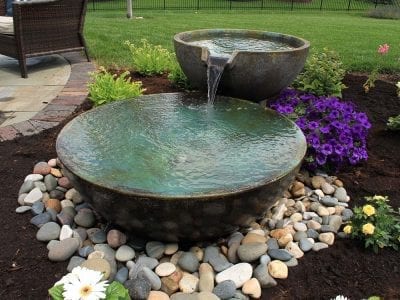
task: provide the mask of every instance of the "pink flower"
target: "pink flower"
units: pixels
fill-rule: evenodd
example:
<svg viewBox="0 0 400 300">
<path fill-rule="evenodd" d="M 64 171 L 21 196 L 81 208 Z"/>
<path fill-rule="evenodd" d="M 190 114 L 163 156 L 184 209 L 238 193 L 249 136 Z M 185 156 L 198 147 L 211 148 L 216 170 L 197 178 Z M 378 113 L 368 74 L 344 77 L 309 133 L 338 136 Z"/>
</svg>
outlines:
<svg viewBox="0 0 400 300">
<path fill-rule="evenodd" d="M 389 45 L 385 43 L 386 44 L 380 45 L 379 45 L 378 49 L 378 53 L 383 55 L 388 53 L 390 47 Z"/>
</svg>

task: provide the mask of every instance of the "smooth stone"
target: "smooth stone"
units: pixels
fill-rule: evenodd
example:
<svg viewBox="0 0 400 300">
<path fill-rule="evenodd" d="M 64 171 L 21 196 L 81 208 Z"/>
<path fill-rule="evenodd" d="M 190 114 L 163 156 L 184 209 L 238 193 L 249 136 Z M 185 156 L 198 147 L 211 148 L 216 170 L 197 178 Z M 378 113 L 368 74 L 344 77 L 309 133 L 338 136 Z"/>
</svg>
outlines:
<svg viewBox="0 0 400 300">
<path fill-rule="evenodd" d="M 26 176 L 24 180 L 24 182 L 29 181 L 36 182 L 34 181 L 39 181 L 43 179 L 43 175 L 39 174 L 30 174 Z"/>
<path fill-rule="evenodd" d="M 301 240 L 300 238 L 299 245 L 300 249 L 304 252 L 306 252 L 310 251 L 313 247 L 313 243 L 312 243 L 306 238 L 302 238 Z"/>
<path fill-rule="evenodd" d="M 105 254 L 103 252 L 99 251 L 94 251 L 88 255 L 88 261 L 89 259 L 104 258 L 105 256 Z"/>
<path fill-rule="evenodd" d="M 323 249 L 325 249 L 329 247 L 326 243 L 320 242 L 316 242 L 313 246 L 312 250 L 317 252 Z"/>
<path fill-rule="evenodd" d="M 318 230 L 321 228 L 321 224 L 318 222 L 314 220 L 310 220 L 307 222 L 307 226 L 309 229 Z"/>
<path fill-rule="evenodd" d="M 155 291 L 151 290 L 149 294 L 147 300 L 170 300 L 170 297 L 165 293 L 161 291 Z"/>
<path fill-rule="evenodd" d="M 160 289 L 169 295 L 171 295 L 173 294 L 179 290 L 179 286 L 178 284 L 180 280 L 181 280 L 183 276 L 182 272 L 178 271 L 175 271 L 174 273 L 167 277 L 165 277 L 161 278 L 162 285 Z"/>
<path fill-rule="evenodd" d="M 321 205 L 320 205 L 317 210 L 317 214 L 322 217 L 325 216 L 329 216 L 330 213 L 329 212 L 327 208 Z"/>
<path fill-rule="evenodd" d="M 176 243 L 167 243 L 169 244 L 165 244 L 164 254 L 167 255 L 172 255 L 178 251 L 179 247 L 180 246 Z"/>
<path fill-rule="evenodd" d="M 324 216 L 323 215 L 321 224 L 324 225 L 328 225 L 329 223 L 329 216 Z"/>
<path fill-rule="evenodd" d="M 230 280 L 226 280 L 217 284 L 214 288 L 212 292 L 212 293 L 216 295 L 221 299 L 228 299 L 234 296 L 234 295 L 236 291 L 236 286 L 234 281 Z"/>
<path fill-rule="evenodd" d="M 96 221 L 95 217 L 92 211 L 93 210 L 87 209 L 80 209 L 76 215 L 75 214 L 74 220 L 77 225 L 87 228 L 89 228 L 95 225 Z"/>
<path fill-rule="evenodd" d="M 286 249 L 293 257 L 297 259 L 302 257 L 304 256 L 304 252 L 302 251 L 297 243 L 293 242 L 289 242 L 285 247 L 285 251 Z"/>
<path fill-rule="evenodd" d="M 302 214 L 298 212 L 295 213 L 290 216 L 290 220 L 294 222 L 301 222 L 303 218 Z"/>
<path fill-rule="evenodd" d="M 103 258 L 93 258 L 91 259 L 85 260 L 81 265 L 81 267 L 85 267 L 85 268 L 103 273 L 103 277 L 102 280 L 106 280 L 110 277 L 111 269 L 110 263 L 105 259 Z"/>
<path fill-rule="evenodd" d="M 178 261 L 178 266 L 182 268 L 182 269 L 191 273 L 192 273 L 198 270 L 199 265 L 199 261 L 198 261 L 196 256 L 191 252 L 184 252 L 181 256 Z"/>
<path fill-rule="evenodd" d="M 39 188 L 42 193 L 43 193 L 47 191 L 47 189 L 44 183 L 40 181 L 35 181 L 34 184 L 35 187 Z"/>
<path fill-rule="evenodd" d="M 83 241 L 87 239 L 88 236 L 87 233 L 86 229 L 81 227 L 77 227 L 79 228 L 75 228 L 74 231 L 73 236 L 78 235 Z"/>
<path fill-rule="evenodd" d="M 56 168 L 51 168 L 50 170 L 50 174 L 51 174 L 56 177 L 59 178 L 63 176 L 62 172 L 58 169 Z"/>
<path fill-rule="evenodd" d="M 35 187 L 28 193 L 24 199 L 24 204 L 27 205 L 34 205 L 32 204 L 38 201 L 41 201 L 43 197 L 43 193 L 42 192 L 39 188 Z"/>
<path fill-rule="evenodd" d="M 243 294 L 240 290 L 236 290 L 235 295 L 231 298 L 228 300 L 249 300 L 250 298 L 246 295 Z"/>
<path fill-rule="evenodd" d="M 69 238 L 71 238 L 73 235 L 73 231 L 71 227 L 69 226 L 71 225 L 63 225 L 61 228 L 61 233 L 60 231 L 59 239 L 62 240 Z"/>
<path fill-rule="evenodd" d="M 306 233 L 307 233 L 307 237 L 315 239 L 318 239 L 319 235 L 319 234 L 316 230 L 312 229 L 308 229 Z"/>
<path fill-rule="evenodd" d="M 241 261 L 246 262 L 251 262 L 257 260 L 261 255 L 265 254 L 268 248 L 267 244 L 265 243 L 249 243 L 247 244 L 243 244 L 238 248 L 237 253 Z"/>
<path fill-rule="evenodd" d="M 320 189 L 323 183 L 327 182 L 326 181 L 324 177 L 316 175 L 311 178 L 311 183 L 314 189 Z"/>
<path fill-rule="evenodd" d="M 268 265 L 268 271 L 270 275 L 274 278 L 281 279 L 286 279 L 288 276 L 288 268 L 286 264 L 279 260 L 272 260 Z"/>
<path fill-rule="evenodd" d="M 51 215 L 51 219 L 53 222 L 57 222 L 57 213 L 54 209 L 50 208 L 46 208 L 46 212 L 47 212 Z"/>
<path fill-rule="evenodd" d="M 273 219 L 271 220 L 275 220 L 277 221 L 283 219 L 284 214 L 287 210 L 287 208 L 285 204 L 284 203 L 275 208 L 275 211 L 271 218 Z"/>
<path fill-rule="evenodd" d="M 52 191 L 52 190 L 56 189 L 57 185 L 57 180 L 53 175 L 49 174 L 44 177 L 44 183 L 48 191 Z"/>
<path fill-rule="evenodd" d="M 197 295 L 196 300 L 219 300 L 220 298 L 216 295 L 211 292 L 203 291 L 204 292 L 199 292 Z"/>
<path fill-rule="evenodd" d="M 106 242 L 107 241 L 107 237 L 105 232 L 102 230 L 98 230 L 100 231 L 97 231 L 88 238 L 94 243 L 97 244 L 102 244 Z"/>
<path fill-rule="evenodd" d="M 184 252 L 185 251 L 178 251 L 172 255 L 170 259 L 170 262 L 174 264 L 174 265 L 178 265 L 177 264 L 180 257 Z"/>
<path fill-rule="evenodd" d="M 163 277 L 171 275 L 172 273 L 176 271 L 176 266 L 173 264 L 169 262 L 163 262 L 165 263 L 161 263 L 156 267 L 155 272 L 158 276 Z"/>
<path fill-rule="evenodd" d="M 199 291 L 202 292 L 212 292 L 214 287 L 214 273 L 213 269 L 210 264 L 206 263 L 202 263 L 199 267 Z"/>
<path fill-rule="evenodd" d="M 274 238 L 270 238 L 269 240 L 268 238 L 267 245 L 269 250 L 275 249 L 279 249 L 279 247 L 278 240 Z"/>
<path fill-rule="evenodd" d="M 74 207 L 70 206 L 65 206 L 67 207 L 62 208 L 62 211 L 69 215 L 72 219 L 73 218 L 77 215 L 77 212 Z"/>
<path fill-rule="evenodd" d="M 46 223 L 50 222 L 52 218 L 51 217 L 50 213 L 46 212 L 44 212 L 31 218 L 30 223 L 38 227 L 39 228 L 45 224 Z"/>
<path fill-rule="evenodd" d="M 346 208 L 350 205 L 348 203 L 340 202 L 338 202 L 338 206 L 341 206 Z"/>
<path fill-rule="evenodd" d="M 25 204 L 24 200 L 27 195 L 27 193 L 21 193 L 23 194 L 19 194 L 17 201 L 20 206 L 25 206 Z"/>
<path fill-rule="evenodd" d="M 55 190 L 51 190 L 49 193 L 50 198 L 58 199 L 59 200 L 63 200 L 65 195 L 65 193 L 57 189 L 53 189 Z"/>
<path fill-rule="evenodd" d="M 328 225 L 322 225 L 320 231 L 321 233 L 332 232 L 336 232 L 334 233 L 338 232 L 332 227 L 334 226 Z"/>
<path fill-rule="evenodd" d="M 219 248 L 215 246 L 207 246 L 204 252 L 203 262 L 209 262 L 210 260 L 210 258 L 214 257 L 214 258 L 219 256 L 220 252 Z"/>
<path fill-rule="evenodd" d="M 60 243 L 60 241 L 58 240 L 50 240 L 46 246 L 47 250 L 49 250 L 53 247 Z"/>
<path fill-rule="evenodd" d="M 78 251 L 78 252 L 80 256 L 85 258 L 89 256 L 89 254 L 93 253 L 94 251 L 94 250 L 93 246 L 85 246 L 81 248 Z"/>
<path fill-rule="evenodd" d="M 147 300 L 151 290 L 151 286 L 149 282 L 147 280 L 140 278 L 137 278 L 128 280 L 124 283 L 124 287 L 128 289 L 130 297 L 133 299 L 138 300 Z"/>
<path fill-rule="evenodd" d="M 192 293 L 199 290 L 198 289 L 199 278 L 191 274 L 184 272 L 182 277 L 178 284 L 179 286 L 180 291 L 184 293 Z"/>
<path fill-rule="evenodd" d="M 51 261 L 64 261 L 68 259 L 73 255 L 80 245 L 80 241 L 78 239 L 74 238 L 69 238 L 64 240 L 63 240 L 56 244 L 49 250 L 48 257 Z"/>
<path fill-rule="evenodd" d="M 313 218 L 314 217 L 318 217 L 318 214 L 314 212 L 307 211 L 303 213 L 303 219 L 305 220 L 309 220 Z"/>
<path fill-rule="evenodd" d="M 64 188 L 68 189 L 72 187 L 71 183 L 67 177 L 64 176 L 58 179 L 58 185 Z"/>
<path fill-rule="evenodd" d="M 251 278 L 251 279 L 245 282 L 242 288 L 242 292 L 245 294 L 257 299 L 261 297 L 261 287 L 259 281 L 255 278 Z"/>
<path fill-rule="evenodd" d="M 123 284 L 124 284 L 125 280 L 126 282 L 128 278 L 128 273 L 129 271 L 127 267 L 121 267 L 117 272 L 115 276 L 114 280 L 119 282 Z"/>
<path fill-rule="evenodd" d="M 232 266 L 232 263 L 229 262 L 227 258 L 223 254 L 219 253 L 219 255 L 215 257 L 211 257 L 209 261 L 210 264 L 216 272 L 220 272 Z"/>
<path fill-rule="evenodd" d="M 151 241 L 147 243 L 145 247 L 146 248 L 146 252 L 149 257 L 159 259 L 163 256 L 165 249 L 165 244 L 161 243 L 163 242 L 153 241 Z"/>
<path fill-rule="evenodd" d="M 324 243 L 328 245 L 333 245 L 335 238 L 334 234 L 332 232 L 329 232 L 325 233 L 321 233 L 319 236 L 319 240 Z"/>
<path fill-rule="evenodd" d="M 152 291 L 153 290 L 159 290 L 161 287 L 161 281 L 160 279 L 153 271 L 146 267 L 142 267 L 144 268 L 138 273 L 138 278 L 141 278 L 146 280 L 150 283 Z"/>
<path fill-rule="evenodd" d="M 133 259 L 135 256 L 135 250 L 130 247 L 126 245 L 123 245 L 119 247 L 115 254 L 116 261 L 117 260 L 122 262 L 126 262 Z"/>
<path fill-rule="evenodd" d="M 125 244 L 127 240 L 127 239 L 126 235 L 122 232 L 118 230 L 114 229 L 111 229 L 107 234 L 106 239 L 108 244 L 113 248 L 117 248 L 120 246 Z"/>
<path fill-rule="evenodd" d="M 347 192 L 344 187 L 339 187 L 335 190 L 334 195 L 334 196 L 338 201 L 343 202 L 347 202 Z"/>
<path fill-rule="evenodd" d="M 259 264 L 254 270 L 253 275 L 259 282 L 262 288 L 268 288 L 276 286 L 277 284 L 276 280 L 269 274 L 267 265 L 265 264 Z"/>
<path fill-rule="evenodd" d="M 296 231 L 305 232 L 307 229 L 307 225 L 303 223 L 299 222 L 295 222 L 293 226 Z"/>
<path fill-rule="evenodd" d="M 239 243 L 239 245 L 244 237 L 242 233 L 240 232 L 234 232 L 228 239 L 228 247 L 229 247 L 234 243 Z"/>
<path fill-rule="evenodd" d="M 293 257 L 288 261 L 285 261 L 284 264 L 288 267 L 293 267 L 298 265 L 298 261 L 297 258 Z"/>
<path fill-rule="evenodd" d="M 44 204 L 46 208 L 50 208 L 54 209 L 57 213 L 61 212 L 61 208 L 62 209 L 60 200 L 56 199 L 55 199 L 50 198 L 45 201 L 44 200 Z"/>
<path fill-rule="evenodd" d="M 31 206 L 20 206 L 16 208 L 15 212 L 19 214 L 22 214 L 30 210 L 31 210 Z"/>
<path fill-rule="evenodd" d="M 280 247 L 285 247 L 289 242 L 293 241 L 293 235 L 290 233 L 288 233 L 282 237 L 279 240 L 278 238 L 278 243 Z"/>
<path fill-rule="evenodd" d="M 139 256 L 139 257 L 136 263 L 147 267 L 152 270 L 159 264 L 159 261 L 157 259 L 149 257 L 143 256 Z"/>
<path fill-rule="evenodd" d="M 304 203 L 301 201 L 296 201 L 295 205 L 294 206 L 297 211 L 302 215 L 306 210 Z"/>
<path fill-rule="evenodd" d="M 317 199 L 320 199 L 325 196 L 324 192 L 320 189 L 316 189 L 314 191 L 313 189 L 313 193 L 319 198 Z"/>
<path fill-rule="evenodd" d="M 239 259 L 237 253 L 237 249 L 239 248 L 240 244 L 240 242 L 234 242 L 236 243 L 231 243 L 228 249 L 227 257 L 228 257 L 229 262 L 233 263 L 234 264 L 239 262 Z"/>
<path fill-rule="evenodd" d="M 201 248 L 197 246 L 194 246 L 189 249 L 190 253 L 191 252 L 195 255 L 198 260 L 198 261 L 202 261 L 204 256 L 204 250 Z M 175 252 L 176 254 L 176 251 Z"/>
<path fill-rule="evenodd" d="M 297 242 L 298 242 L 303 238 L 307 238 L 307 233 L 305 232 L 298 231 L 300 232 L 296 232 L 293 237 L 293 240 Z"/>
<path fill-rule="evenodd" d="M 352 210 L 350 209 L 345 208 L 342 212 L 342 221 L 345 222 L 350 220 L 353 216 L 354 215 Z"/>
<path fill-rule="evenodd" d="M 65 194 L 67 191 L 67 189 L 63 187 L 59 186 L 58 187 L 57 185 L 56 190 L 60 191 L 64 193 L 64 197 L 65 199 Z"/>
<path fill-rule="evenodd" d="M 187 294 L 189 293 L 177 292 L 179 293 L 174 293 L 174 294 L 170 296 L 170 300 L 198 300 L 198 295 L 197 293 Z"/>
<path fill-rule="evenodd" d="M 321 184 L 321 189 L 325 194 L 330 195 L 334 193 L 335 192 L 335 188 L 330 184 L 327 182 L 325 182 Z"/>
<path fill-rule="evenodd" d="M 51 167 L 46 163 L 48 162 L 39 162 L 37 163 L 36 163 L 33 169 L 33 174 L 37 174 L 46 175 L 50 173 L 51 169 Z"/>
<path fill-rule="evenodd" d="M 241 242 L 242 244 L 255 243 L 266 243 L 267 240 L 265 236 L 255 233 L 250 233 L 252 232 L 248 233 L 247 233 L 245 237 L 243 238 Z"/>
<path fill-rule="evenodd" d="M 35 188 L 34 183 L 33 181 L 29 180 L 24 182 L 23 183 L 20 188 L 18 194 L 19 195 L 24 194 L 28 194 L 31 190 Z"/>
<path fill-rule="evenodd" d="M 60 201 L 60 202 L 62 209 L 66 208 L 67 207 L 75 207 L 75 206 L 72 201 L 67 199 L 64 199 Z"/>
<path fill-rule="evenodd" d="M 290 260 L 290 259 L 294 256 L 285 249 L 271 249 L 269 250 L 268 251 L 268 255 L 273 259 L 277 260 L 286 261 Z"/>
<path fill-rule="evenodd" d="M 43 242 L 49 242 L 47 241 L 58 239 L 60 232 L 60 227 L 57 223 L 53 222 L 49 222 L 40 227 L 36 234 L 36 239 Z"/>
<path fill-rule="evenodd" d="M 267 265 L 271 260 L 271 257 L 267 254 L 265 254 L 261 256 L 259 260 L 260 261 L 260 265 L 261 264 Z"/>
<path fill-rule="evenodd" d="M 326 196 L 321 199 L 321 203 L 327 207 L 333 207 L 339 204 L 338 199 L 335 198 L 330 196 Z"/>
<path fill-rule="evenodd" d="M 72 256 L 69 261 L 67 268 L 68 273 L 69 272 L 73 272 L 71 271 L 76 267 L 81 265 L 85 260 L 85 259 L 79 256 Z"/>
<path fill-rule="evenodd" d="M 226 280 L 233 280 L 235 283 L 236 288 L 240 288 L 244 283 L 245 282 L 251 278 L 253 270 L 251 265 L 248 263 L 238 263 L 227 269 L 221 272 L 216 275 L 215 280 L 218 284 L 219 283 Z"/>
<path fill-rule="evenodd" d="M 110 247 L 106 244 L 97 244 L 95 245 L 94 246 L 94 250 L 97 251 L 103 252 L 105 256 L 104 257 L 105 259 L 109 261 L 109 262 L 114 260 L 115 258 L 115 250 Z"/>
</svg>

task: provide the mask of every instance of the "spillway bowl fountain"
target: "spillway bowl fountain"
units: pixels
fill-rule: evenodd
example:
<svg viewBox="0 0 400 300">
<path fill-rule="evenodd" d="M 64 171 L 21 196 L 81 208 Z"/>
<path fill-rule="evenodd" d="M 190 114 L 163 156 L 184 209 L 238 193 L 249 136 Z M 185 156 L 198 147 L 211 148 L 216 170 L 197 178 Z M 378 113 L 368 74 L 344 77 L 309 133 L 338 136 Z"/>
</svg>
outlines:
<svg viewBox="0 0 400 300">
<path fill-rule="evenodd" d="M 207 29 L 179 33 L 174 36 L 174 43 L 177 59 L 183 71 L 194 88 L 207 91 L 207 68 L 211 65 L 224 70 L 218 88 L 220 94 L 258 102 L 277 94 L 291 83 L 303 68 L 308 54 L 310 43 L 302 38 L 279 33 L 260 31 L 235 29 Z"/>
<path fill-rule="evenodd" d="M 122 101 L 99 107 L 78 116 L 65 126 L 58 136 L 56 147 L 64 172 L 71 180 L 75 187 L 104 218 L 130 232 L 162 241 L 207 240 L 226 235 L 242 226 L 246 226 L 264 214 L 289 184 L 298 170 L 306 150 L 306 141 L 301 131 L 294 123 L 272 111 L 252 102 L 221 96 L 217 97 L 213 106 L 208 105 L 205 95 L 175 93 L 142 96 L 137 99 Z"/>
</svg>

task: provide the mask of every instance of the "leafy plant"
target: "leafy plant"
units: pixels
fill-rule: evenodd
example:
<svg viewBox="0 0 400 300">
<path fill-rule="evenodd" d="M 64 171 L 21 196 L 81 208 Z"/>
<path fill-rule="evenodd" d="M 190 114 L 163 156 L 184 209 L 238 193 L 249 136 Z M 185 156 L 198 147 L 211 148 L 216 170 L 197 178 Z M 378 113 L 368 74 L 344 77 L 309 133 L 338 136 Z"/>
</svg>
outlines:
<svg viewBox="0 0 400 300">
<path fill-rule="evenodd" d="M 188 80 L 186 76 L 183 72 L 177 61 L 175 59 L 175 62 L 171 64 L 171 69 L 169 70 L 168 79 L 174 83 L 175 84 L 184 88 L 190 88 L 190 85 Z"/>
<path fill-rule="evenodd" d="M 387 127 L 391 130 L 395 131 L 399 131 L 400 129 L 400 115 L 398 115 L 394 117 L 389 117 L 387 124 Z"/>
<path fill-rule="evenodd" d="M 153 45 L 149 43 L 146 39 L 142 39 L 140 45 L 135 44 L 129 41 L 125 41 L 125 45 L 127 45 L 132 55 L 133 66 L 135 70 L 139 73 L 143 75 L 149 75 L 162 74 L 172 69 L 174 60 L 174 54 L 170 52 L 166 49 L 159 45 Z"/>
<path fill-rule="evenodd" d="M 129 300 L 132 298 L 130 298 L 128 290 L 120 283 L 116 281 L 114 281 L 107 287 L 106 292 L 106 298 L 104 299 L 111 300 Z"/>
<path fill-rule="evenodd" d="M 131 82 L 131 78 L 129 76 L 129 71 L 125 72 L 119 76 L 111 74 L 101 67 L 97 72 L 91 73 L 91 77 L 92 81 L 88 84 L 89 92 L 89 98 L 94 104 L 96 106 L 108 103 L 117 100 L 127 99 L 136 97 L 142 94 L 144 90 L 140 81 L 136 82 Z"/>
<path fill-rule="evenodd" d="M 388 197 L 380 196 L 375 196 L 371 197 L 365 197 L 367 204 L 361 207 L 354 207 L 354 214 L 349 224 L 344 227 L 343 231 L 352 238 L 356 239 L 363 240 L 366 248 L 371 247 L 377 253 L 380 248 L 391 247 L 396 250 L 399 250 L 400 240 L 400 220 L 399 213 L 395 211 L 388 203 Z"/>
<path fill-rule="evenodd" d="M 305 165 L 310 169 L 320 168 L 330 170 L 336 170 L 345 165 L 349 164 L 353 165 L 368 158 L 366 143 L 367 134 L 371 125 L 366 114 L 355 111 L 354 104 L 349 101 L 344 102 L 335 97 L 318 96 L 308 93 L 299 92 L 293 89 L 286 89 L 268 106 L 293 119 L 302 130 L 306 137 L 308 147 L 305 159 Z"/>
<path fill-rule="evenodd" d="M 336 96 L 341 97 L 341 93 L 345 86 L 342 81 L 346 72 L 342 65 L 339 55 L 335 52 L 324 48 L 322 52 L 315 52 L 306 62 L 303 72 L 298 75 L 293 84 L 294 87 L 299 90 L 312 93 L 319 96 Z"/>
<path fill-rule="evenodd" d="M 375 87 L 375 81 L 378 79 L 380 70 L 380 66 L 378 64 L 371 72 L 368 77 L 366 81 L 363 85 L 363 86 L 365 93 L 368 93 L 370 90 L 371 89 Z M 387 44 L 382 44 L 384 45 L 379 45 L 377 52 L 379 56 L 383 56 L 387 54 L 389 52 L 390 46 Z"/>
</svg>

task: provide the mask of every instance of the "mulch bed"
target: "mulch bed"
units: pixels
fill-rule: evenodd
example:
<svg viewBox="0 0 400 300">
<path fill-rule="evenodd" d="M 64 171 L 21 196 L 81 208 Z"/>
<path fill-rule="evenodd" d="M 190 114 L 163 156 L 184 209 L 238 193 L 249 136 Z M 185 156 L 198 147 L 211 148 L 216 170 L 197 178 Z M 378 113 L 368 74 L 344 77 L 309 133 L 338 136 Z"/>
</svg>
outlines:
<svg viewBox="0 0 400 300">
<path fill-rule="evenodd" d="M 31 172 L 33 166 L 36 162 L 56 157 L 55 148 L 55 139 L 62 125 L 40 134 L 0 143 L 0 172 L 1 176 L 0 193 L 1 197 L 0 204 L 1 211 L 0 222 L 0 299 L 47 299 L 47 291 L 66 271 L 67 262 L 61 263 L 53 263 L 48 260 L 46 246 L 35 239 L 37 229 L 29 223 L 30 214 L 18 215 L 14 212 L 17 205 L 17 194 L 25 176 Z M 263 299 L 329 299 L 340 294 L 355 299 L 367 298 L 372 295 L 378 295 L 387 299 L 400 299 L 400 253 L 389 249 L 384 249 L 378 254 L 364 249 L 363 245 L 351 240 L 337 240 L 333 246 L 319 252 L 308 253 L 299 261 L 299 265 L 289 269 L 289 279 L 279 281 L 277 287 L 263 291 Z M 347 169 L 336 175 L 345 182 L 345 187 L 352 198 L 351 205 L 361 205 L 363 196 L 378 194 L 390 196 L 390 204 L 396 208 L 400 208 L 400 133 L 387 131 L 385 125 L 388 117 L 400 114 L 400 100 L 397 96 L 394 84 L 384 81 L 377 81 L 376 87 L 365 95 L 362 86 L 367 77 L 356 75 L 347 75 L 344 82 L 348 87 L 344 92 L 344 99 L 354 101 L 359 110 L 367 113 L 373 125 L 368 138 L 369 160 L 357 166 Z M 146 78 L 134 78 L 142 81 L 148 93 L 181 91 L 167 82 L 165 76 Z M 78 113 L 91 108 L 87 102 Z"/>
</svg>

